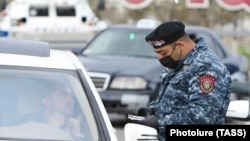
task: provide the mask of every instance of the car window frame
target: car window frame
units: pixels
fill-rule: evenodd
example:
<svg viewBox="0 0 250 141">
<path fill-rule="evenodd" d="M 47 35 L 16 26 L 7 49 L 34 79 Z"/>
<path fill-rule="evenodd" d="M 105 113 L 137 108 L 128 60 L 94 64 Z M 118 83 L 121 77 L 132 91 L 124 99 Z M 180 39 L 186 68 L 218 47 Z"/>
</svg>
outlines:
<svg viewBox="0 0 250 141">
<path fill-rule="evenodd" d="M 91 103 L 91 107 L 94 114 L 95 115 L 96 115 L 98 116 L 95 116 L 96 120 L 97 126 L 102 128 L 102 129 L 101 131 L 99 127 L 98 129 L 99 133 L 99 138 L 100 136 L 99 140 L 110 140 L 111 138 L 111 137 L 108 130 L 105 129 L 108 129 L 103 127 L 106 126 L 105 121 L 102 117 L 102 114 L 99 108 L 95 108 L 93 107 L 98 107 L 98 105 L 94 97 L 93 91 L 89 88 L 91 88 L 88 81 L 84 78 L 84 75 L 82 71 L 81 70 L 77 70 L 77 73 L 81 79 L 80 80 L 85 89 L 84 90 L 87 95 L 88 100 L 92 102 L 89 103 Z"/>
</svg>

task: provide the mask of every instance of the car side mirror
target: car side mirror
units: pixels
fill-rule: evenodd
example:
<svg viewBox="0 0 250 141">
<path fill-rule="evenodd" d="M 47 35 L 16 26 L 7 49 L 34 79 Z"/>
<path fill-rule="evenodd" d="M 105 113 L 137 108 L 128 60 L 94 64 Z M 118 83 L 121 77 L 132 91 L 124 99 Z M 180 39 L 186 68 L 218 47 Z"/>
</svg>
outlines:
<svg viewBox="0 0 250 141">
<path fill-rule="evenodd" d="M 126 123 L 124 127 L 124 131 L 125 141 L 136 141 L 141 140 L 154 141 L 158 141 L 157 136 L 157 130 L 151 127 L 147 126 L 134 123 Z"/>
<path fill-rule="evenodd" d="M 82 48 L 72 48 L 70 51 L 76 55 L 81 54 Z"/>
<path fill-rule="evenodd" d="M 232 102 L 231 100 L 226 114 L 226 117 L 231 118 L 240 119 L 244 119 L 246 120 L 250 118 L 249 115 L 249 101 L 247 100 L 233 100 Z"/>
</svg>

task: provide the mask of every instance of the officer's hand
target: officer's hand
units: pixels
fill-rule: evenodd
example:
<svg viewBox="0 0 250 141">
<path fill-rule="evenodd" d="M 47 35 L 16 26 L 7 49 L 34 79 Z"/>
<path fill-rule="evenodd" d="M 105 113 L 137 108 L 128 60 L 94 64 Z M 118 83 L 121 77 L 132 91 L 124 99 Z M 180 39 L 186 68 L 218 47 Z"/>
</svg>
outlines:
<svg viewBox="0 0 250 141">
<path fill-rule="evenodd" d="M 152 127 L 158 130 L 159 129 L 158 126 L 158 118 L 157 117 L 153 115 L 148 115 L 150 116 L 145 117 L 145 119 L 141 120 L 135 120 L 132 122 L 139 124 L 145 125 L 151 127 Z"/>
<path fill-rule="evenodd" d="M 135 111 L 135 115 L 140 116 L 148 116 L 152 114 L 152 110 L 148 108 L 142 107 L 140 108 L 139 108 Z"/>
</svg>

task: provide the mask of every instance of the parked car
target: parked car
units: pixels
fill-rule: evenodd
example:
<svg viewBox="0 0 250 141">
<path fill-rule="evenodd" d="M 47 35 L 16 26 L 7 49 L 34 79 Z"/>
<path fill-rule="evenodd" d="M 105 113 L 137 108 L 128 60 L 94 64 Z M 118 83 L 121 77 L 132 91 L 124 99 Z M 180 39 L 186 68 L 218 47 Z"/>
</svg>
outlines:
<svg viewBox="0 0 250 141">
<path fill-rule="evenodd" d="M 117 141 L 118 138 L 110 121 L 107 113 L 99 95 L 94 86 L 87 72 L 75 55 L 69 51 L 62 51 L 50 49 L 49 44 L 45 42 L 37 41 L 23 40 L 7 38 L 0 38 L 0 124 L 0 139 L 15 140 L 77 140 L 70 134 L 73 130 L 66 131 L 62 128 L 57 127 L 56 124 L 67 121 L 64 126 L 67 126 L 67 123 L 73 123 L 71 119 L 76 118 L 80 125 L 80 139 L 76 141 L 84 140 L 89 141 Z M 55 121 L 55 124 L 44 122 L 51 118 L 43 118 L 43 116 L 47 117 L 48 112 L 44 116 L 42 112 L 45 105 L 46 105 L 45 110 L 52 112 L 56 111 L 54 116 L 58 116 Z M 52 93 L 53 88 L 59 88 L 58 94 L 61 96 L 59 103 L 53 102 L 52 99 L 42 99 Z M 66 105 L 65 110 L 71 113 L 64 117 L 62 116 L 64 112 L 57 110 L 56 105 L 62 105 L 63 101 L 68 99 L 72 100 Z M 67 87 L 69 87 L 70 91 L 63 90 Z M 71 114 L 72 118 L 66 118 Z M 72 105 L 72 101 L 75 103 Z"/>
<path fill-rule="evenodd" d="M 86 68 L 95 86 L 99 92 L 106 109 L 110 113 L 129 114 L 133 113 L 136 108 L 146 106 L 148 105 L 149 101 L 155 99 L 158 93 L 160 80 L 159 76 L 162 70 L 164 69 L 159 62 L 156 55 L 153 50 L 153 49 L 149 44 L 145 42 L 145 36 L 154 29 L 157 24 L 148 24 L 145 21 L 139 22 L 135 25 L 113 25 L 100 32 L 81 50 L 71 50 L 77 55 L 79 59 Z M 229 70 L 234 81 L 243 81 L 248 80 L 248 71 L 249 67 L 247 57 L 232 53 L 219 37 L 214 31 L 205 27 L 197 26 L 188 26 L 186 28 L 186 32 L 193 38 L 204 37 L 208 45 L 222 60 Z"/>
</svg>

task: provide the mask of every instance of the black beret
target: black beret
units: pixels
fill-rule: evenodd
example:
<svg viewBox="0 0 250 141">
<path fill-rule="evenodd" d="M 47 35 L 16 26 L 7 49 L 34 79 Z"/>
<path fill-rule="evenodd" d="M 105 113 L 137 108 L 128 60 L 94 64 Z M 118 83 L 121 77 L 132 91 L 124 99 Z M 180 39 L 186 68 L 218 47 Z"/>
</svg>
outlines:
<svg viewBox="0 0 250 141">
<path fill-rule="evenodd" d="M 146 42 L 147 42 L 153 46 L 155 48 L 159 48 L 166 45 L 170 44 L 176 41 L 180 38 L 185 34 L 185 26 L 182 22 L 178 21 L 168 21 L 170 22 L 165 22 L 161 24 L 155 29 L 145 37 Z"/>
</svg>

